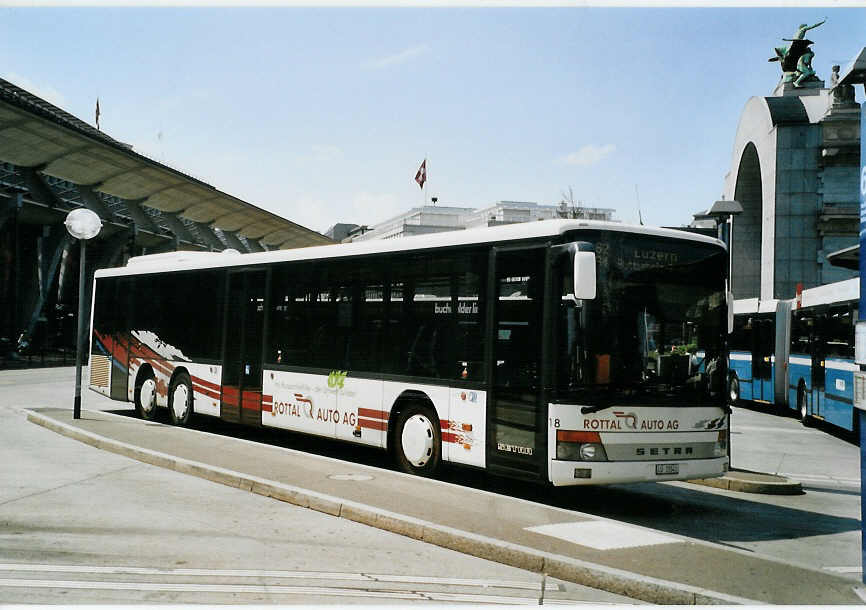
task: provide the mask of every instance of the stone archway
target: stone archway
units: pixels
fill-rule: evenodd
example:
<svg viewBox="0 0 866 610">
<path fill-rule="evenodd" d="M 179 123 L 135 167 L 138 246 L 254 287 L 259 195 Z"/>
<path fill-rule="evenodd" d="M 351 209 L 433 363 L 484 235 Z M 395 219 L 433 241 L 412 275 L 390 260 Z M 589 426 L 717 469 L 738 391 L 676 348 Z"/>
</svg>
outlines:
<svg viewBox="0 0 866 610">
<path fill-rule="evenodd" d="M 762 226 L 762 188 L 761 165 L 755 143 L 749 142 L 743 150 L 737 171 L 733 198 L 743 206 L 743 213 L 734 219 L 732 238 L 732 268 L 738 271 L 732 275 L 732 291 L 737 299 L 761 297 L 761 248 L 763 235 Z"/>
</svg>

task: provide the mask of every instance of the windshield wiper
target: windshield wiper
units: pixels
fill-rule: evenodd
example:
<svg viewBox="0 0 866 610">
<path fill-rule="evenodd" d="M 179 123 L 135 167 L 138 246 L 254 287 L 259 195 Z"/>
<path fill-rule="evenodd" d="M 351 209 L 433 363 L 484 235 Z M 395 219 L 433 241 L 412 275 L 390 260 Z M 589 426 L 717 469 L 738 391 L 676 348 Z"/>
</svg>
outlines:
<svg viewBox="0 0 866 610">
<path fill-rule="evenodd" d="M 585 414 L 584 415 L 598 412 L 612 407 L 612 404 L 599 404 L 594 406 L 582 407 L 581 410 L 581 414 Z"/>
</svg>

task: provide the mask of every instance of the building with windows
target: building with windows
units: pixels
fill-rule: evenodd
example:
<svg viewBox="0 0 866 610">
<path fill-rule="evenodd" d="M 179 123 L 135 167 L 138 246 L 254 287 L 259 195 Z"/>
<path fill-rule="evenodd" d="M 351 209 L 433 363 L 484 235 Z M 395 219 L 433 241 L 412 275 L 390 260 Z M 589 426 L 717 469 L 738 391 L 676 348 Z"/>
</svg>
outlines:
<svg viewBox="0 0 866 610">
<path fill-rule="evenodd" d="M 532 202 L 508 201 L 500 201 L 481 209 L 473 208 L 431 205 L 413 208 L 368 229 L 349 234 L 343 241 L 359 241 L 373 239 L 388 239 L 407 236 L 457 230 L 487 226 L 494 226 L 557 218 L 581 218 L 612 221 L 615 210 L 607 208 L 592 208 L 580 206 L 570 206 L 565 202 L 555 205 L 543 205 Z"/>
</svg>

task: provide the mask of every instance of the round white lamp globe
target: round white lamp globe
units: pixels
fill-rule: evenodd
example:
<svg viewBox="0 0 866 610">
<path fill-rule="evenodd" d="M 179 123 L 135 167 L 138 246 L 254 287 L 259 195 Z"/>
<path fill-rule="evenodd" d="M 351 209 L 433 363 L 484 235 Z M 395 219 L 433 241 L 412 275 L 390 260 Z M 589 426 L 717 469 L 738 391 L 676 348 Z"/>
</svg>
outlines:
<svg viewBox="0 0 866 610">
<path fill-rule="evenodd" d="M 89 209 L 83 208 L 79 208 L 72 211 L 68 214 L 64 223 L 70 235 L 81 240 L 87 240 L 97 236 L 102 227 L 102 222 L 98 215 Z"/>
</svg>

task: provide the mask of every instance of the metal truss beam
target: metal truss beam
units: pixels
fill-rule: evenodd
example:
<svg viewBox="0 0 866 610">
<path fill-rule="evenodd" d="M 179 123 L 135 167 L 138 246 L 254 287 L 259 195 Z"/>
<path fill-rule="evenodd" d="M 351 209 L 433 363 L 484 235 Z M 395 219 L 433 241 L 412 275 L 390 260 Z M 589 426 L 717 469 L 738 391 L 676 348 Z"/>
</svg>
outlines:
<svg viewBox="0 0 866 610">
<path fill-rule="evenodd" d="M 36 168 L 21 168 L 21 172 L 25 180 L 25 182 L 30 192 L 30 197 L 36 202 L 52 208 L 56 208 L 63 209 L 63 203 L 61 199 L 57 197 L 47 184 L 44 179 L 38 172 Z"/>
<path fill-rule="evenodd" d="M 195 224 L 204 242 L 213 250 L 220 251 L 224 250 L 226 246 L 218 237 L 211 227 L 204 223 L 195 222 Z"/>
<path fill-rule="evenodd" d="M 161 215 L 168 225 L 172 233 L 180 240 L 192 243 L 196 243 L 196 239 L 194 237 L 175 214 L 161 212 Z"/>
<path fill-rule="evenodd" d="M 267 249 L 255 239 L 247 238 L 247 243 L 249 244 L 249 248 L 251 252 L 263 252 Z"/>
<path fill-rule="evenodd" d="M 76 185 L 82 201 L 86 207 L 97 214 L 101 219 L 112 221 L 114 220 L 114 215 L 111 211 L 99 198 L 91 187 L 84 185 Z"/>
<path fill-rule="evenodd" d="M 134 222 L 138 228 L 149 231 L 156 234 L 160 234 L 161 232 L 159 228 L 143 210 L 140 206 L 142 200 L 136 201 L 123 199 L 123 203 L 127 208 Z"/>
<path fill-rule="evenodd" d="M 250 251 L 248 249 L 238 237 L 235 232 L 223 231 L 223 235 L 224 235 L 229 246 L 230 247 L 235 249 L 242 253 L 247 253 Z"/>
</svg>

